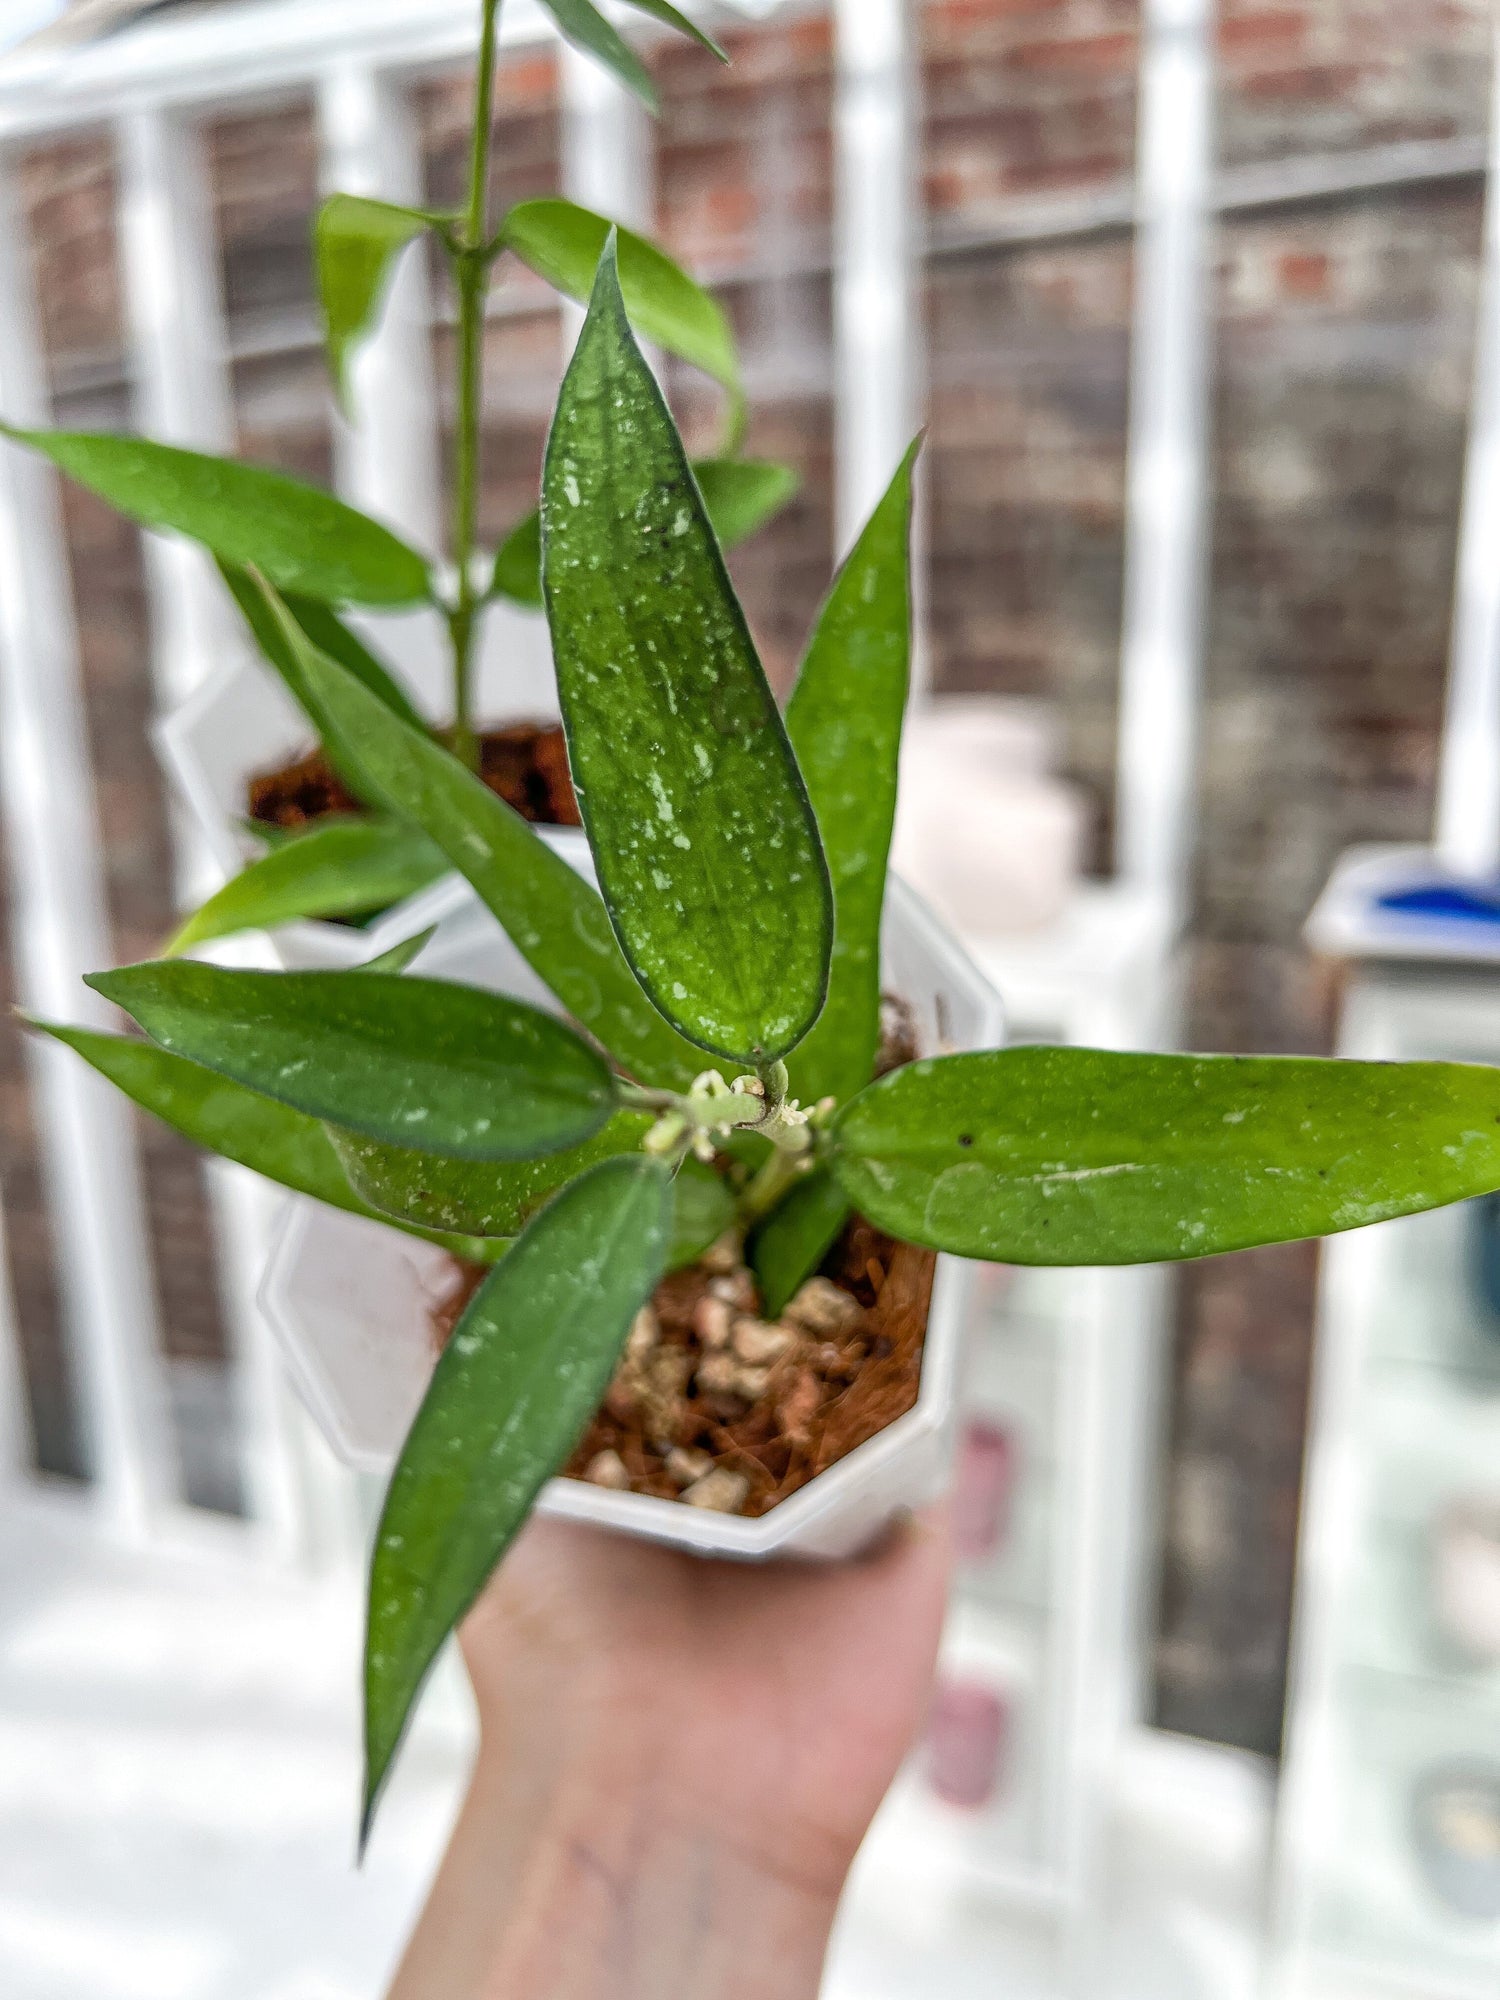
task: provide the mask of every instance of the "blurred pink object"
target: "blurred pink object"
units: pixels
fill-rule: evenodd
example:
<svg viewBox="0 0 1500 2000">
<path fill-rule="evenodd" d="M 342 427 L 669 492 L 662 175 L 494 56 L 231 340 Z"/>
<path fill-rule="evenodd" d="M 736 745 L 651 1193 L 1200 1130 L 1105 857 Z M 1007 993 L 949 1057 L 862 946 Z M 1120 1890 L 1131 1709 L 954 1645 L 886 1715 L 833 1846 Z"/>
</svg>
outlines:
<svg viewBox="0 0 1500 2000">
<path fill-rule="evenodd" d="M 961 1434 L 956 1464 L 952 1511 L 954 1546 L 960 1560 L 979 1563 L 995 1553 L 1009 1535 L 1012 1504 L 1019 1471 L 1019 1449 L 1013 1429 L 992 1417 L 975 1417 L 967 1422 Z"/>
<path fill-rule="evenodd" d="M 1000 1786 L 1003 1760 L 1010 1724 L 1009 1706 L 1003 1694 L 990 1685 L 974 1681 L 945 1680 L 936 1687 L 929 1719 L 926 1747 L 928 1780 L 936 1795 L 950 1805 L 971 1809 L 983 1806 L 993 1798 Z"/>
<path fill-rule="evenodd" d="M 1437 1620 L 1447 1638 L 1477 1665 L 1500 1666 L 1500 1501 L 1489 1498 L 1459 1500 L 1443 1512 L 1436 1523 L 1433 1578 L 1434 1608 Z"/>
</svg>

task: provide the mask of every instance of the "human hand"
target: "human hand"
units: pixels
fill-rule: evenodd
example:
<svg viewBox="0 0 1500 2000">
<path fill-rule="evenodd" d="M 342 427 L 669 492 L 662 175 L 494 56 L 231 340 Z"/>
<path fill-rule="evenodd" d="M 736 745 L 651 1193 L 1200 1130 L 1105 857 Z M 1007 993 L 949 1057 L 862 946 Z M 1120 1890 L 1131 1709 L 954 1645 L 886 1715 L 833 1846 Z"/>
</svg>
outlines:
<svg viewBox="0 0 1500 2000">
<path fill-rule="evenodd" d="M 471 1792 L 438 1882 L 390 2000 L 663 2000 L 692 1990 L 728 2000 L 812 2000 L 833 1915 L 849 1864 L 919 1725 L 931 1680 L 949 1578 L 946 1518 L 937 1515 L 903 1529 L 869 1558 L 844 1565 L 711 1563 L 638 1541 L 554 1523 L 534 1522 L 509 1555 L 460 1635 L 481 1714 L 481 1745 Z"/>
</svg>

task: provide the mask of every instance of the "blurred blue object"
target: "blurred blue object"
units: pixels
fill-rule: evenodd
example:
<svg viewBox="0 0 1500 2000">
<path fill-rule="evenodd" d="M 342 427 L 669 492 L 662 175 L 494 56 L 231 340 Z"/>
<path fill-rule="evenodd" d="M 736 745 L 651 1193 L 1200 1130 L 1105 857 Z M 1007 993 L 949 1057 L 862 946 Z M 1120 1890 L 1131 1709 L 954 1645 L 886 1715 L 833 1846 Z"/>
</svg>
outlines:
<svg viewBox="0 0 1500 2000">
<path fill-rule="evenodd" d="M 1376 908 L 1406 914 L 1440 917 L 1489 925 L 1500 925 L 1500 882 L 1491 889 L 1441 881 L 1435 881 L 1385 893 L 1377 898 Z"/>
</svg>

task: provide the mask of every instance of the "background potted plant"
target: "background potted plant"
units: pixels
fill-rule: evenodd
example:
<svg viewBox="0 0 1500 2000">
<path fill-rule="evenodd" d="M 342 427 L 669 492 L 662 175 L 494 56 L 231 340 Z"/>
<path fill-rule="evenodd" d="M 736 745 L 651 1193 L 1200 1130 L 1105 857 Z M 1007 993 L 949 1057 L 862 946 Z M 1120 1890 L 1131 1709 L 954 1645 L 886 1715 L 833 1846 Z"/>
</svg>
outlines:
<svg viewBox="0 0 1500 2000">
<path fill-rule="evenodd" d="M 350 412 L 350 359 L 377 322 L 399 256 L 425 237 L 439 245 L 457 304 L 455 476 L 448 560 L 438 563 L 332 496 L 266 469 L 111 435 L 11 432 L 139 521 L 197 538 L 214 554 L 252 646 L 207 682 L 158 732 L 164 758 L 230 882 L 193 917 L 184 945 L 247 928 L 280 928 L 284 962 L 351 965 L 440 918 L 456 900 L 446 861 L 428 840 L 384 811 L 246 572 L 251 563 L 276 585 L 301 631 L 416 727 L 441 684 L 439 733 L 521 812 L 547 826 L 578 825 L 545 657 L 479 683 L 485 620 L 500 601 L 540 612 L 540 519 L 533 510 L 490 552 L 477 546 L 485 300 L 498 265 L 512 256 L 571 299 L 586 301 L 610 221 L 562 198 L 525 200 L 494 221 L 487 209 L 500 0 L 484 6 L 467 198 L 460 212 L 418 209 L 336 193 L 323 202 L 312 232 L 329 367 L 339 402 Z M 655 244 L 620 231 L 621 285 L 642 335 L 719 383 L 728 404 L 723 442 L 695 470 L 725 546 L 753 534 L 793 495 L 799 482 L 789 467 L 744 458 L 745 401 L 734 335 L 722 308 Z M 547 0 L 562 33 L 656 109 L 645 65 L 590 0 Z M 725 60 L 717 44 L 668 4 L 632 3 Z M 367 939 L 348 924 L 306 921 L 382 919 Z"/>
</svg>

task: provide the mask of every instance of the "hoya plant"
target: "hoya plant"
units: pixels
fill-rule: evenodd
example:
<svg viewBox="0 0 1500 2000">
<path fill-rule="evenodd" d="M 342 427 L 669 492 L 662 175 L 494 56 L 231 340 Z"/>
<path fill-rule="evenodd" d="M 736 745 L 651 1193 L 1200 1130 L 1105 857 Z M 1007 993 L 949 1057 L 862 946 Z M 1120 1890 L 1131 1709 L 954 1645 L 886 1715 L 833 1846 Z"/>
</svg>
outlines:
<svg viewBox="0 0 1500 2000">
<path fill-rule="evenodd" d="M 416 722 L 287 600 L 308 571 L 388 575 L 394 557 L 335 515 L 323 539 L 187 486 L 174 489 L 174 520 L 243 564 L 245 593 L 391 824 L 411 829 L 464 876 L 557 1002 L 553 1011 L 411 970 L 422 938 L 356 971 L 301 973 L 231 969 L 178 956 L 95 975 L 90 983 L 144 1029 L 145 1040 L 39 1023 L 148 1109 L 206 1147 L 305 1195 L 429 1236 L 484 1269 L 441 1354 L 394 1470 L 374 1544 L 364 1676 L 366 1828 L 432 1661 L 592 1419 L 662 1275 L 725 1237 L 744 1244 L 765 1313 L 780 1314 L 854 1217 L 917 1249 L 1017 1264 L 1102 1265 L 1193 1258 L 1359 1226 L 1500 1189 L 1500 1075 L 1483 1067 L 1117 1053 L 1056 1046 L 921 1054 L 879 1075 L 882 919 L 909 661 L 908 541 L 915 445 L 831 585 L 784 716 L 778 710 L 729 575 L 705 493 L 632 326 L 622 238 L 607 237 L 546 450 L 540 518 L 541 569 L 571 766 L 598 888 L 479 780 L 462 751 Z"/>
<path fill-rule="evenodd" d="M 500 600 L 541 611 L 540 520 L 536 509 L 514 525 L 496 550 L 480 550 L 478 528 L 485 304 L 498 265 L 513 258 L 580 303 L 586 300 L 610 222 L 560 197 L 527 200 L 492 218 L 489 197 L 499 0 L 484 0 L 466 202 L 457 212 L 407 207 L 336 192 L 322 205 L 314 225 L 315 261 L 332 383 L 345 412 L 352 414 L 351 363 L 379 318 L 399 257 L 424 238 L 439 246 L 456 307 L 455 470 L 448 562 L 438 565 L 380 524 L 321 491 L 265 468 L 115 435 L 8 430 L 134 519 L 197 539 L 211 551 L 260 655 L 304 713 L 321 751 L 324 783 L 293 797 L 293 831 L 252 817 L 244 825 L 269 850 L 192 917 L 175 943 L 181 948 L 252 926 L 266 928 L 301 917 L 355 919 L 377 913 L 434 880 L 448 865 L 429 840 L 385 811 L 347 736 L 321 703 L 250 573 L 273 583 L 303 636 L 343 664 L 395 713 L 417 727 L 424 721 L 398 673 L 340 613 L 428 611 L 445 627 L 452 685 L 443 737 L 466 764 L 481 766 L 481 736 L 474 705 L 475 666 L 486 613 Z M 628 307 L 643 336 L 719 384 L 728 405 L 722 444 L 694 467 L 716 528 L 727 546 L 754 534 L 791 498 L 799 481 L 788 467 L 743 456 L 746 405 L 734 335 L 719 303 L 652 242 L 620 230 L 620 277 Z M 545 0 L 562 33 L 655 110 L 654 88 L 640 59 L 590 0 Z M 633 6 L 727 60 L 716 42 L 663 0 L 630 0 Z M 330 806 L 306 819 L 307 800 Z"/>
<path fill-rule="evenodd" d="M 670 1265 L 728 1226 L 743 1229 L 770 1312 L 815 1269 L 851 1210 L 911 1245 L 1005 1263 L 1102 1265 L 1191 1258 L 1355 1227 L 1500 1188 L 1500 1076 L 1485 1067 L 1117 1053 L 1051 1046 L 923 1056 L 876 1080 L 881 922 L 908 667 L 910 454 L 833 584 L 784 719 L 764 675 L 691 464 L 631 327 L 611 238 L 550 433 L 542 498 L 543 572 L 570 757 L 598 878 L 597 891 L 429 732 L 416 727 L 308 635 L 264 573 L 251 573 L 260 604 L 391 815 L 421 830 L 466 877 L 558 1000 L 558 1015 L 387 962 L 345 973 L 244 972 L 178 958 L 100 974 L 90 982 L 144 1028 L 148 1041 L 49 1028 L 140 1102 L 199 1141 L 294 1188 L 432 1233 L 492 1265 L 452 1332 L 394 1470 L 372 1556 L 365 1679 L 368 1821 L 425 1674 L 604 1396 L 635 1317 Z"/>
</svg>

